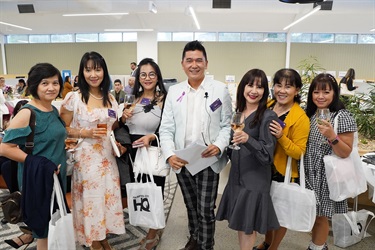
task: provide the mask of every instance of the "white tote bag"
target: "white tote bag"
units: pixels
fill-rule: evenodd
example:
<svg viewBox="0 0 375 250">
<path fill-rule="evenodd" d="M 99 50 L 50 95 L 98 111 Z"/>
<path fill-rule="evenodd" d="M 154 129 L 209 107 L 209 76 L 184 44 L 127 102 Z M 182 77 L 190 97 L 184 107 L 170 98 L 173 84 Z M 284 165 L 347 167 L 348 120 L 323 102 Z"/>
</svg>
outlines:
<svg viewBox="0 0 375 250">
<path fill-rule="evenodd" d="M 159 176 L 165 176 L 169 175 L 170 171 L 170 167 L 167 163 L 161 149 L 158 137 L 155 135 L 158 146 L 140 147 L 137 150 L 133 165 L 133 171 L 137 176 L 139 172 L 140 173 L 147 173 L 141 169 L 151 169 L 152 175 Z"/>
<path fill-rule="evenodd" d="M 51 204 L 51 218 L 49 223 L 48 242 L 48 250 L 57 250 L 76 249 L 74 234 L 74 230 L 73 223 L 72 214 L 67 212 L 63 197 L 63 193 L 57 176 L 58 175 L 54 174 L 54 188 L 52 193 Z M 59 209 L 53 214 L 53 210 L 55 195 Z"/>
<path fill-rule="evenodd" d="M 291 230 L 303 232 L 310 232 L 315 222 L 316 216 L 316 199 L 314 191 L 305 188 L 305 176 L 303 160 L 303 154 L 300 161 L 300 185 L 294 183 L 290 183 L 291 173 L 291 164 L 292 158 L 288 157 L 286 172 L 284 182 L 272 181 L 270 193 L 275 211 L 280 225 Z"/>
<path fill-rule="evenodd" d="M 336 201 L 340 201 L 344 200 L 348 198 L 353 198 L 367 190 L 367 183 L 362 164 L 358 151 L 358 133 L 355 131 L 354 136 L 352 151 L 348 158 L 342 158 L 334 154 L 333 151 L 331 155 L 327 155 L 323 157 L 328 186 L 330 194 L 329 195 L 331 200 Z M 334 130 L 337 135 L 338 119 L 338 115 L 335 116 L 334 123 Z"/>
<path fill-rule="evenodd" d="M 334 245 L 344 248 L 348 247 L 357 243 L 361 241 L 363 238 L 368 237 L 367 232 L 368 227 L 371 222 L 375 217 L 373 212 L 364 209 L 357 211 L 358 198 L 356 196 L 355 201 L 355 211 L 350 211 L 345 214 L 334 214 L 332 218 L 332 228 L 334 240 Z M 369 216 L 372 218 L 367 222 Z"/>
<path fill-rule="evenodd" d="M 134 226 L 138 226 L 150 228 L 155 229 L 161 229 L 165 227 L 165 220 L 164 207 L 161 187 L 156 185 L 154 182 L 153 175 L 148 171 L 144 170 L 149 176 L 152 182 L 140 183 L 137 182 L 133 183 L 126 183 L 129 218 L 129 223 Z M 136 180 L 138 179 L 136 175 Z"/>
</svg>

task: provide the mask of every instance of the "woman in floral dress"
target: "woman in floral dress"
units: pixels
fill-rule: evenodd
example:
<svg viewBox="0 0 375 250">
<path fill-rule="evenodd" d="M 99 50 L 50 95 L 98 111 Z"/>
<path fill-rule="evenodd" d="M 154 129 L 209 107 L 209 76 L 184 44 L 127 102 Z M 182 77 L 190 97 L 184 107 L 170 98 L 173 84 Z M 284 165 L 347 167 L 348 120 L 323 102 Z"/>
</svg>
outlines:
<svg viewBox="0 0 375 250">
<path fill-rule="evenodd" d="M 60 111 L 62 119 L 65 121 L 69 136 L 84 139 L 79 144 L 74 154 L 76 162 L 73 169 L 72 203 L 74 224 L 76 239 L 80 244 L 88 246 L 92 249 L 112 249 L 106 238 L 107 233 L 118 234 L 124 234 L 125 230 L 121 200 L 119 174 L 115 158 L 112 149 L 107 130 L 109 131 L 118 124 L 116 112 L 118 105 L 113 96 L 109 94 L 110 84 L 110 78 L 106 64 L 102 56 L 95 52 L 87 52 L 82 56 L 79 72 L 80 92 L 71 92 L 67 94 Z M 97 124 L 105 124 L 107 128 L 97 128 Z"/>
</svg>

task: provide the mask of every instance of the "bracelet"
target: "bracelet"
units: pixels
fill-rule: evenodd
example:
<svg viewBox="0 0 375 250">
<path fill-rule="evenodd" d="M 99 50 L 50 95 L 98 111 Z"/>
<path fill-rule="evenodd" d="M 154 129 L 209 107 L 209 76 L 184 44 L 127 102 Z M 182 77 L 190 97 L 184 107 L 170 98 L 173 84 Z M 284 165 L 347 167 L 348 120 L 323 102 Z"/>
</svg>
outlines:
<svg viewBox="0 0 375 250">
<path fill-rule="evenodd" d="M 81 137 L 82 135 L 82 130 L 85 128 L 81 128 L 79 132 L 79 139 L 83 138 Z"/>
</svg>

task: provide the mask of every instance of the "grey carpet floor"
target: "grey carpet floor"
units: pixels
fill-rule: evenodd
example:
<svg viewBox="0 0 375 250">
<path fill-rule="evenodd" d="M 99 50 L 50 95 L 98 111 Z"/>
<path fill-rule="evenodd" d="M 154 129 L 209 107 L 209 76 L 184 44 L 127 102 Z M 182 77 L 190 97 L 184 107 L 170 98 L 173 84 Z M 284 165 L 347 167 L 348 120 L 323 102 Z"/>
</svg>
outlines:
<svg viewBox="0 0 375 250">
<path fill-rule="evenodd" d="M 125 224 L 126 234 L 122 235 L 108 235 L 108 240 L 111 245 L 114 249 L 129 250 L 135 250 L 139 248 L 139 241 L 146 235 L 148 228 L 137 227 L 130 225 L 129 222 L 128 210 L 124 208 L 124 218 Z M 18 225 L 10 224 L 9 223 L 5 224 L 0 223 L 0 250 L 8 250 L 15 249 L 10 246 L 3 241 L 6 239 L 10 239 L 16 237 L 21 234 L 18 227 L 19 225 L 23 225 L 23 223 L 19 223 Z M 172 205 L 177 186 L 178 185 L 176 181 L 172 180 L 169 187 L 167 183 L 164 193 L 165 197 L 164 206 L 166 218 L 168 220 L 169 213 Z M 36 250 L 36 240 L 26 249 Z M 8 193 L 7 190 L 0 190 L 0 197 L 5 195 Z M 82 247 L 77 245 L 77 250 L 90 249 L 88 248 Z M 0 218 L 3 218 L 3 213 L 0 206 Z"/>
</svg>

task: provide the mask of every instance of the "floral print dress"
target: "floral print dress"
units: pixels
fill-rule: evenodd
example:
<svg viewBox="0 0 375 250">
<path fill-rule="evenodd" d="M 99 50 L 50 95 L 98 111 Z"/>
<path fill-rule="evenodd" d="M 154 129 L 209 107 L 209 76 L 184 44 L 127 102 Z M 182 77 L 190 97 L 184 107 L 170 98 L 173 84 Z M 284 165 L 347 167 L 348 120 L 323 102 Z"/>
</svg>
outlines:
<svg viewBox="0 0 375 250">
<path fill-rule="evenodd" d="M 115 158 L 112 153 L 112 147 L 108 136 L 102 139 L 84 138 L 82 142 L 78 145 L 79 150 L 75 151 L 75 158 L 76 162 L 73 169 L 72 182 L 72 195 L 73 217 L 76 239 L 81 245 L 91 246 L 93 241 L 97 241 L 105 239 L 107 233 L 118 234 L 125 234 L 125 229 L 121 199 L 119 173 Z M 73 121 L 70 126 L 74 128 L 86 128 L 84 129 L 96 128 L 98 123 L 107 123 L 107 128 L 111 128 L 116 119 L 116 112 L 118 105 L 113 96 L 109 96 L 112 104 L 112 108 L 97 108 L 90 110 L 85 103 L 82 102 L 80 95 L 75 92 L 70 92 L 64 100 L 63 106 L 70 111 L 74 111 Z"/>
</svg>

